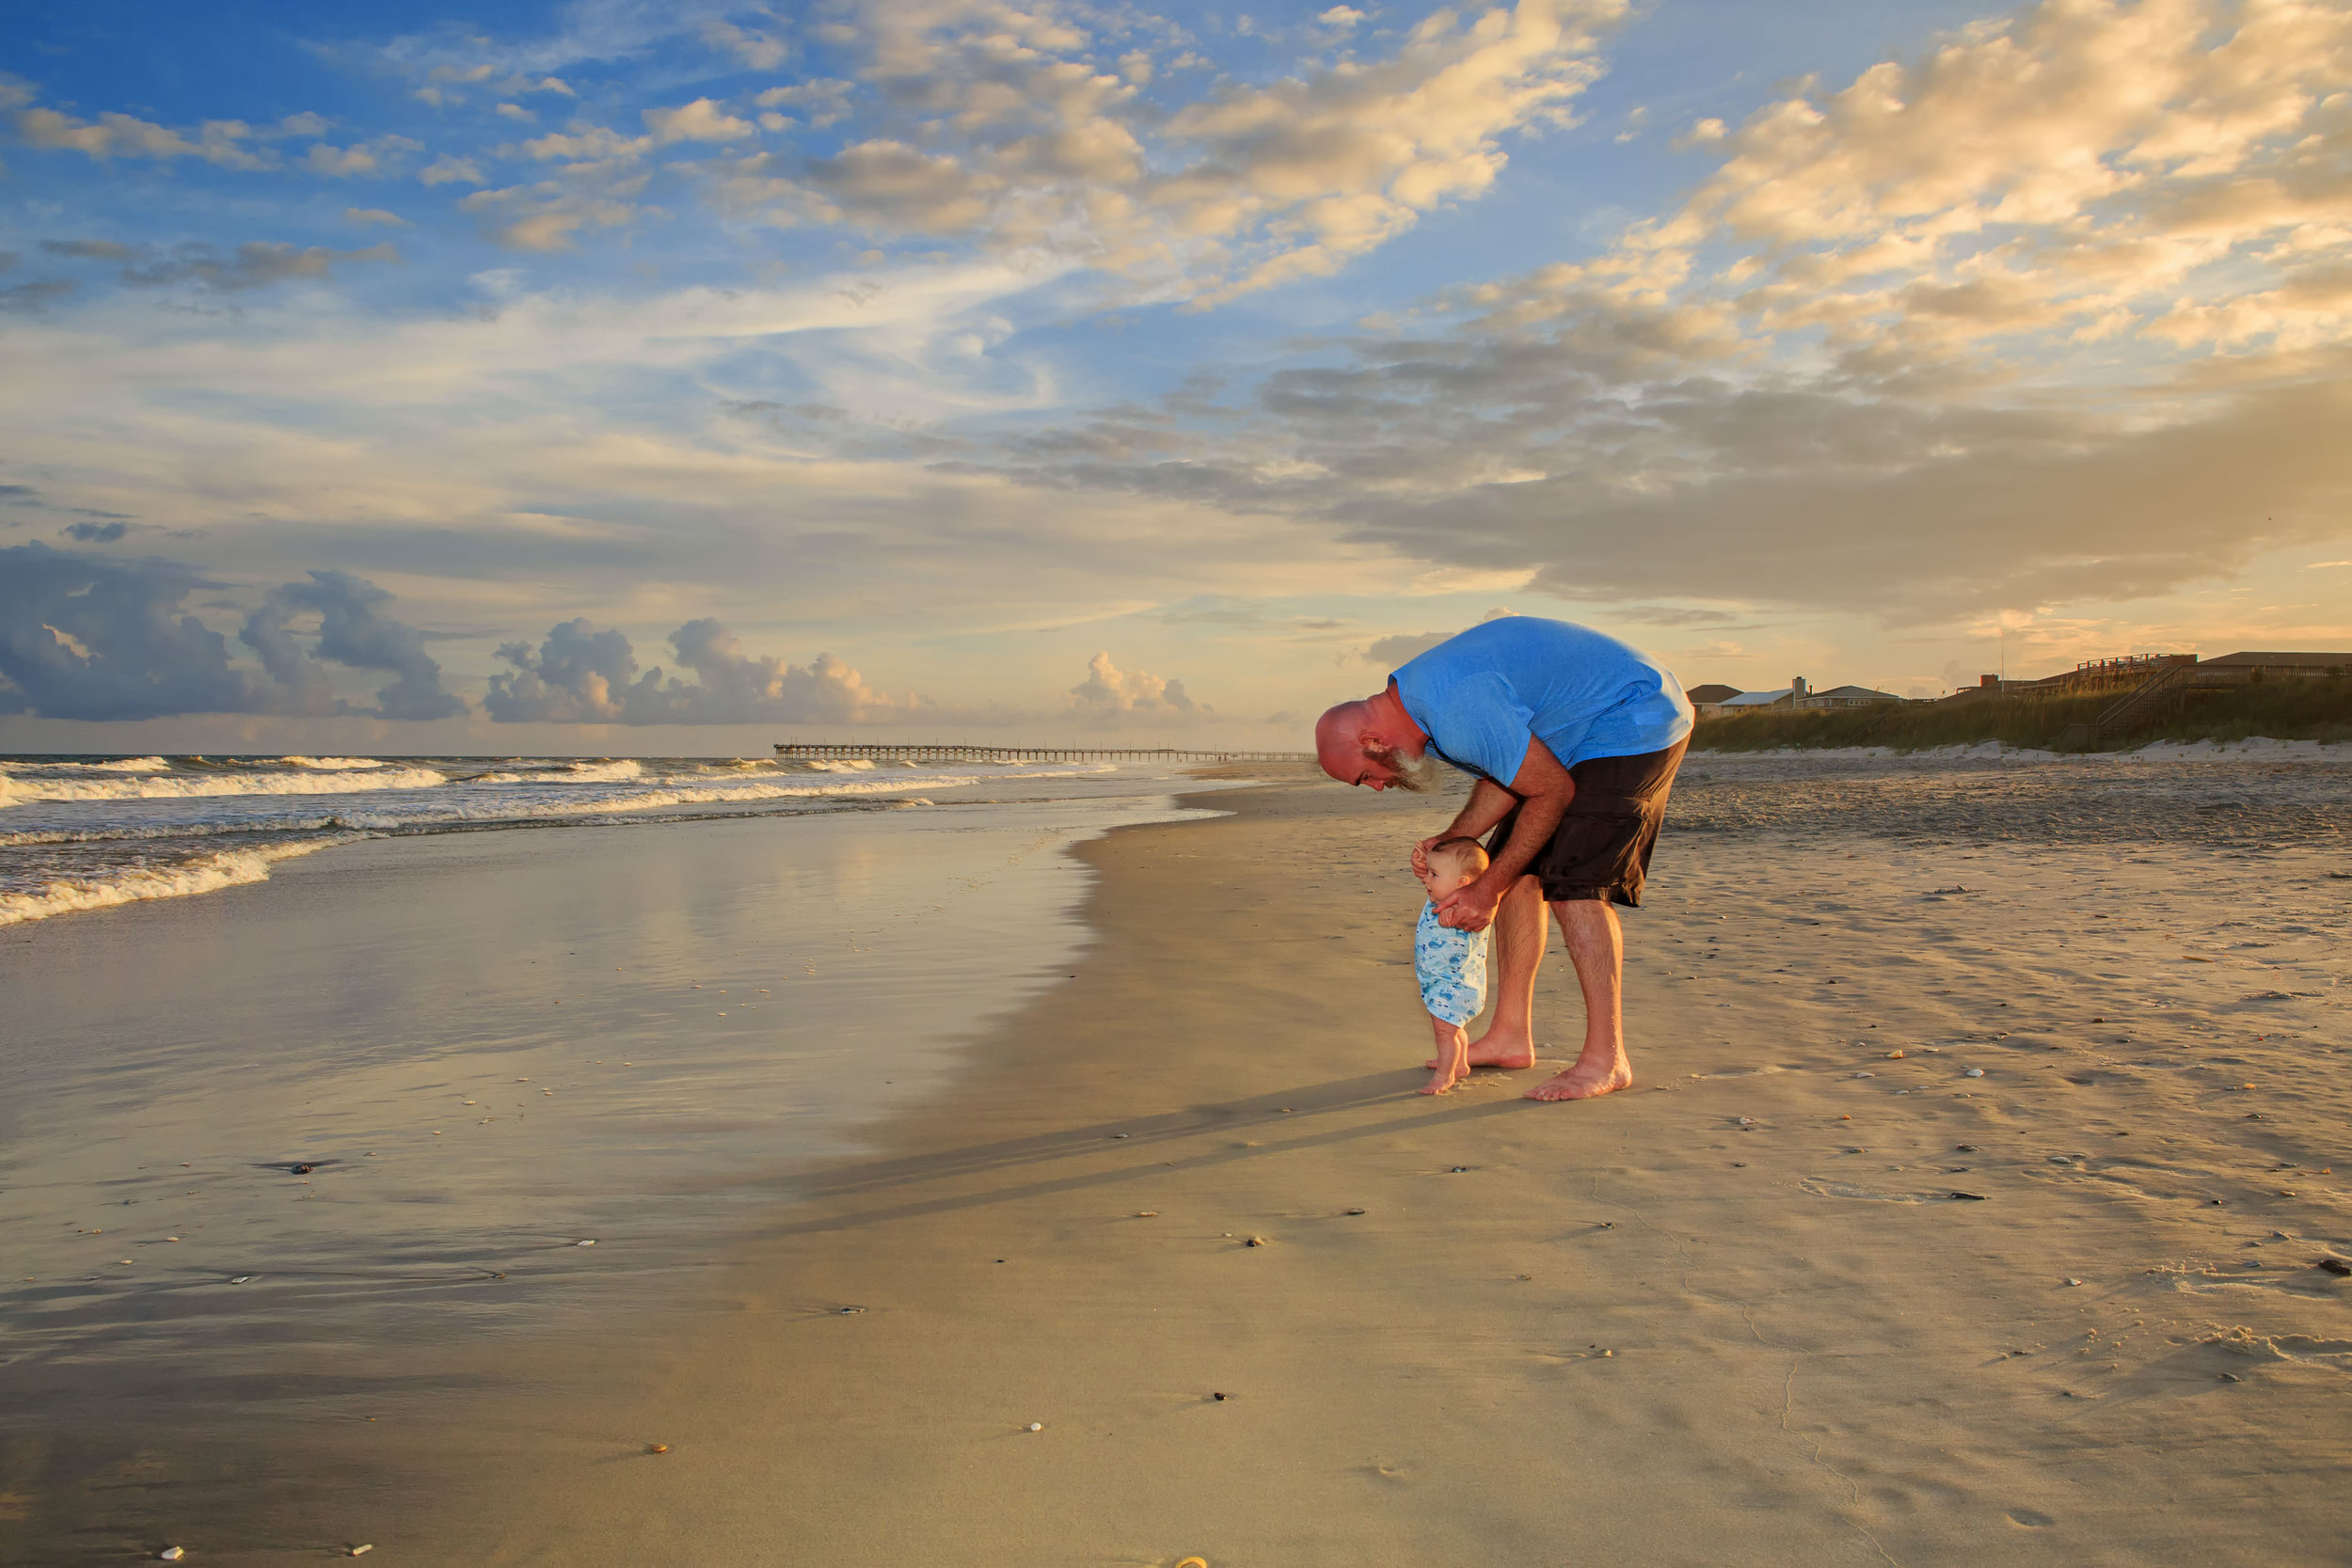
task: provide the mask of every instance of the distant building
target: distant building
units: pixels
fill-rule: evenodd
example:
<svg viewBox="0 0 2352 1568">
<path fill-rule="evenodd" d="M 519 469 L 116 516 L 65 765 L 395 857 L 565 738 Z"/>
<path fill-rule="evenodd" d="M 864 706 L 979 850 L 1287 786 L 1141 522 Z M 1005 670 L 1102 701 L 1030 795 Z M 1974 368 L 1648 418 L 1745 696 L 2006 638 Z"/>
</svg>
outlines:
<svg viewBox="0 0 2352 1568">
<path fill-rule="evenodd" d="M 2200 661 L 2200 669 L 2242 669 L 2258 671 L 2266 675 L 2307 677 L 2327 675 L 2352 670 L 2352 652 L 2239 652 Z"/>
<path fill-rule="evenodd" d="M 1908 700 L 1893 694 L 1855 685 L 1846 685 L 1824 691 L 1804 693 L 1794 697 L 1793 705 L 1802 710 L 1824 710 L 1856 708 L 1889 703 L 1901 703 Z"/>
<path fill-rule="evenodd" d="M 1791 692 L 1786 689 L 1740 693 L 1709 706 L 1710 710 L 1702 716 L 1726 716 L 1763 710 L 1785 705 L 1790 702 Z"/>
<path fill-rule="evenodd" d="M 1692 689 L 1689 694 L 1701 718 L 1724 717 L 1770 710 L 1802 710 L 1814 711 L 1863 707 L 1883 703 L 1899 703 L 1908 700 L 1861 686 L 1843 686 L 1825 691 L 1814 691 L 1805 677 L 1796 676 L 1787 689 L 1736 693 L 1729 687 L 1714 686 Z"/>
</svg>

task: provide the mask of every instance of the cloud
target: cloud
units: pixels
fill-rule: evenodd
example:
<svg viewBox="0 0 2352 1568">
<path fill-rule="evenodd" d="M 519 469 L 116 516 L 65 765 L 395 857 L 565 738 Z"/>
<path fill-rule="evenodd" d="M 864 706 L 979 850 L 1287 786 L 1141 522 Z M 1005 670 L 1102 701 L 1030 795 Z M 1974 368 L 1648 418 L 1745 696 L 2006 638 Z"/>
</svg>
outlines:
<svg viewBox="0 0 2352 1568">
<path fill-rule="evenodd" d="M 231 662 L 228 640 L 185 609 L 192 594 L 225 589 L 184 563 L 154 558 L 114 559 L 59 550 L 36 543 L 0 550 L 0 712 L 81 720 L 135 720 L 185 714 L 354 714 L 400 719 L 442 719 L 465 712 L 463 701 L 441 689 L 439 666 L 425 655 L 417 630 L 380 612 L 392 595 L 366 581 L 339 572 L 313 572 L 310 581 L 274 588 L 247 619 L 238 640 L 261 656 L 262 673 Z M 335 695 L 320 661 L 394 673 L 373 709 L 357 707 Z M 69 525 L 68 534 L 90 542 L 114 542 L 128 530 L 119 523 Z M 300 632 L 294 623 L 319 616 L 316 632 Z"/>
<path fill-rule="evenodd" d="M 731 54 L 745 67 L 754 71 L 774 71 L 790 55 L 789 44 L 772 32 L 744 28 L 723 19 L 715 17 L 705 20 L 700 28 L 701 37 L 709 44 Z"/>
<path fill-rule="evenodd" d="M 446 183 L 460 182 L 480 185 L 487 182 L 477 161 L 444 153 L 418 174 L 419 182 L 427 186 L 436 186 Z"/>
<path fill-rule="evenodd" d="M 675 107 L 643 110 L 641 117 L 657 144 L 668 145 L 683 141 L 726 142 L 755 135 L 752 123 L 730 115 L 710 98 L 702 98 Z"/>
<path fill-rule="evenodd" d="M 758 107 L 772 111 L 789 107 L 802 110 L 801 118 L 814 128 L 823 129 L 850 117 L 852 111 L 850 99 L 855 84 L 842 79 L 818 78 L 763 90 L 754 101 Z M 782 129 L 781 125 L 769 128 Z"/>
<path fill-rule="evenodd" d="M 102 162 L 119 157 L 168 161 L 190 156 L 229 168 L 256 169 L 275 166 L 274 158 L 243 145 L 255 136 L 253 128 L 239 120 L 204 121 L 193 134 L 172 129 L 125 114 L 107 112 L 88 121 L 46 107 L 22 109 L 15 118 L 16 133 L 25 144 L 36 149 L 78 151 Z"/>
<path fill-rule="evenodd" d="M 385 135 L 342 149 L 322 142 L 312 145 L 306 153 L 303 165 L 310 172 L 335 178 L 379 176 L 391 172 L 392 166 L 406 154 L 422 150 L 423 143 L 401 135 Z"/>
<path fill-rule="evenodd" d="M 1359 656 L 1365 662 L 1392 670 L 1454 636 L 1454 632 L 1434 631 L 1412 634 L 1396 634 L 1378 639 L 1362 650 Z"/>
<path fill-rule="evenodd" d="M 493 721 L 648 724 L 679 723 L 857 723 L 905 716 L 933 706 L 919 696 L 893 697 L 868 688 L 860 673 L 831 654 L 820 654 L 806 667 L 743 654 L 739 641 L 713 617 L 690 621 L 668 637 L 677 662 L 696 677 L 688 682 L 657 667 L 640 673 L 632 644 L 619 630 L 596 631 L 581 617 L 552 627 L 536 651 L 520 641 L 500 647 L 499 657 L 512 672 L 491 676 L 483 705 Z"/>
<path fill-rule="evenodd" d="M 185 712 L 256 712 L 268 699 L 261 682 L 230 665 L 225 640 L 180 609 L 191 592 L 219 587 L 181 563 L 157 560 L 116 561 L 55 550 L 37 543 L 0 549 L 0 711 L 80 719 L 140 719 Z"/>
<path fill-rule="evenodd" d="M 1599 256 L 1454 292 L 1408 327 L 1382 326 L 1263 375 L 1229 404 L 1124 411 L 975 460 L 1027 480 L 1327 519 L 1354 542 L 1463 571 L 1508 574 L 1572 601 L 1699 597 L 1863 610 L 1891 622 L 2093 594 L 2162 593 L 2282 545 L 2334 535 L 2352 502 L 2352 449 L 2324 434 L 2352 415 L 2352 227 L 2341 222 L 2352 141 L 2352 10 L 2185 0 L 2133 7 L 2054 0 L 1943 40 L 1918 62 L 1877 65 L 1840 89 L 1808 86 L 1724 135 L 1719 167 L 1676 210 L 1631 226 Z"/>
<path fill-rule="evenodd" d="M 541 252 L 569 249 L 580 230 L 589 226 L 611 228 L 628 223 L 637 210 L 628 198 L 644 188 L 644 177 L 594 187 L 558 181 L 472 193 L 459 201 L 459 209 L 486 215 L 488 236 L 497 244 L 517 250 Z"/>
<path fill-rule="evenodd" d="M 116 261 L 128 261 L 138 253 L 133 246 L 117 242 L 89 239 L 41 242 L 42 250 L 52 255 L 65 258 Z"/>
<path fill-rule="evenodd" d="M 311 572 L 308 583 L 288 583 L 273 590 L 242 627 L 238 639 L 257 653 L 269 675 L 282 689 L 278 710 L 311 715 L 367 713 L 334 695 L 318 660 L 393 673 L 394 679 L 378 690 L 374 717 L 400 720 L 431 720 L 453 717 L 467 711 L 464 700 L 442 689 L 440 665 L 424 653 L 422 640 L 416 628 L 379 613 L 393 595 L 367 580 L 331 570 Z M 307 650 L 291 629 L 296 617 L 312 613 L 321 617 L 314 642 Z"/>
<path fill-rule="evenodd" d="M 1144 671 L 1121 672 L 1114 666 L 1106 650 L 1089 659 L 1088 677 L 1067 692 L 1071 710 L 1082 719 L 1104 724 L 1133 719 L 1207 718 L 1215 709 L 1190 698 L 1180 680 L 1166 679 Z"/>
<path fill-rule="evenodd" d="M 76 285 L 72 279 L 35 280 L 0 289 L 0 312 L 28 314 L 35 313 L 71 293 Z"/>
<path fill-rule="evenodd" d="M 127 534 L 130 526 L 125 522 L 118 520 L 100 523 L 83 520 L 67 524 L 61 532 L 77 541 L 86 544 L 108 544 L 118 542 Z"/>
<path fill-rule="evenodd" d="M 120 263 L 119 279 L 133 287 L 166 287 L 189 282 L 217 293 L 242 292 L 293 279 L 329 277 L 337 264 L 400 261 L 399 251 L 388 242 L 361 249 L 339 250 L 326 247 L 299 247 L 280 242 L 246 242 L 225 256 L 212 245 L 194 242 L 153 253 L 103 241 L 44 242 L 44 247 L 58 255 Z"/>
<path fill-rule="evenodd" d="M 1339 64 L 1267 84 L 1232 84 L 1168 114 L 1137 95 L 1148 68 L 1110 75 L 1089 64 L 1096 39 L 1063 13 L 898 0 L 871 8 L 843 40 L 865 55 L 860 75 L 886 107 L 883 124 L 818 159 L 765 152 L 710 169 L 716 198 L 783 222 L 847 223 L 883 232 L 974 233 L 998 248 L 1067 252 L 1149 293 L 1207 304 L 1294 278 L 1328 274 L 1412 227 L 1426 211 L 1487 190 L 1506 164 L 1502 137 L 1568 121 L 1570 103 L 1597 74 L 1596 31 L 1624 15 L 1624 0 L 1527 0 L 1468 23 L 1441 10 L 1412 30 L 1389 58 Z M 755 102 L 774 112 L 792 101 L 772 90 Z"/>
<path fill-rule="evenodd" d="M 386 209 L 348 207 L 342 213 L 345 221 L 364 227 L 372 226 L 410 227 L 407 220 Z"/>
</svg>

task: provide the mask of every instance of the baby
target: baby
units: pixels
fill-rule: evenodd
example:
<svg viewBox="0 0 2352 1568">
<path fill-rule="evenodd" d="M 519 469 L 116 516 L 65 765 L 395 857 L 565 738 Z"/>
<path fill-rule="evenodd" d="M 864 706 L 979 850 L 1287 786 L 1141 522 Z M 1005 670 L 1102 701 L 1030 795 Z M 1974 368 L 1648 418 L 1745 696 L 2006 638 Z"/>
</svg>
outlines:
<svg viewBox="0 0 2352 1568">
<path fill-rule="evenodd" d="M 1430 1017 L 1436 1042 L 1435 1072 L 1421 1093 L 1441 1095 L 1469 1075 L 1469 1041 L 1463 1026 L 1477 1015 L 1484 1005 L 1489 942 L 1489 931 L 1470 932 L 1439 925 L 1435 903 L 1486 871 L 1489 857 L 1474 838 L 1452 837 L 1432 844 L 1422 858 L 1425 868 L 1416 872 L 1431 898 L 1420 915 L 1415 941 L 1415 960 L 1422 997 Z"/>
</svg>

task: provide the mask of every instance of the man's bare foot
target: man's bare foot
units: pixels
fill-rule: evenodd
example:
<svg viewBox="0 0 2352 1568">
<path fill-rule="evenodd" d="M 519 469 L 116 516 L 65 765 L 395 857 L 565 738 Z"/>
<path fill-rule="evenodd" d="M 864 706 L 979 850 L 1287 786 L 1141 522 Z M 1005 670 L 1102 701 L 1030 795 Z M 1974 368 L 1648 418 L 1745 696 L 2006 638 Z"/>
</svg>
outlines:
<svg viewBox="0 0 2352 1568">
<path fill-rule="evenodd" d="M 1633 1079 L 1629 1060 L 1620 1050 L 1613 1057 L 1581 1058 L 1576 1064 L 1527 1092 L 1524 1098 L 1540 1101 L 1570 1101 L 1596 1098 L 1630 1086 Z"/>
<path fill-rule="evenodd" d="M 1486 1033 L 1469 1044 L 1469 1066 L 1518 1070 L 1534 1067 L 1536 1058 L 1532 1035 L 1524 1031 L 1508 1033 L 1490 1028 Z M 1439 1064 L 1433 1058 L 1423 1065 L 1434 1070 Z"/>
</svg>

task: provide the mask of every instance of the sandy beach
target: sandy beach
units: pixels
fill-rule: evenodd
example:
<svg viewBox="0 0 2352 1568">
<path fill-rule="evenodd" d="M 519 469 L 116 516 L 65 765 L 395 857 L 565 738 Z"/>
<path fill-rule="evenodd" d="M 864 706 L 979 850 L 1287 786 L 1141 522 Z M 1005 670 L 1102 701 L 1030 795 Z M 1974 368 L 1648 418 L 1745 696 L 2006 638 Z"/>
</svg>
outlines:
<svg viewBox="0 0 2352 1568">
<path fill-rule="evenodd" d="M 2126 800 L 2090 775 L 1693 759 L 1627 947 L 1634 1090 L 1585 1106 L 1520 1101 L 1534 1074 L 1484 1073 L 1445 1100 L 1417 1097 L 1425 1045 L 1406 937 L 1419 896 L 1400 860 L 1445 806 L 1288 778 L 1197 800 L 1231 816 L 1123 828 L 1074 850 L 1094 872 L 1084 958 L 968 1053 L 950 1085 L 886 1121 L 872 1150 L 781 1176 L 755 1237 L 662 1299 L 533 1335 L 394 1346 L 357 1366 L 320 1355 L 252 1421 L 189 1385 L 184 1426 L 8 1420 L 0 1542 L 9 1562 L 105 1560 L 184 1542 L 193 1561 L 290 1562 L 366 1544 L 393 1563 L 1304 1564 L 2335 1562 L 2352 1536 L 2352 1281 L 2313 1265 L 2352 1252 L 2345 768 L 2328 764 L 2181 768 Z M 1539 990 L 1540 1038 L 1570 1041 L 1581 1018 L 1556 941 Z M 76 1373 L 50 1363 L 13 1381 L 70 1394 Z"/>
</svg>

